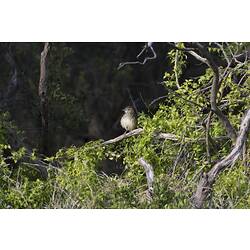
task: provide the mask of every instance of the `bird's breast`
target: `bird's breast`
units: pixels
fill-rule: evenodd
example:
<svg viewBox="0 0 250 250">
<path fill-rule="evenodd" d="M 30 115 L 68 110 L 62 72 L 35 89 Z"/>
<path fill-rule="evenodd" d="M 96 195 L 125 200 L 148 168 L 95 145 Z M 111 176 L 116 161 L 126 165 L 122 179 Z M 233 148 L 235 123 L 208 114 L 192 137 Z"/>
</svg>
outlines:
<svg viewBox="0 0 250 250">
<path fill-rule="evenodd" d="M 121 125 L 125 130 L 130 131 L 136 128 L 137 124 L 137 122 L 135 118 L 133 117 L 127 116 L 129 115 L 124 115 L 121 119 Z"/>
</svg>

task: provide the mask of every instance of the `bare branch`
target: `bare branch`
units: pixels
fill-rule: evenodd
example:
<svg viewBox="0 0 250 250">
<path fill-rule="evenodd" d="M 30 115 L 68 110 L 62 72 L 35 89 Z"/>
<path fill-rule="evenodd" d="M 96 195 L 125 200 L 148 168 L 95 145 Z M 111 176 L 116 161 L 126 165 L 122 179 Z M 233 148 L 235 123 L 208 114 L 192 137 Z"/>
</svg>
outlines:
<svg viewBox="0 0 250 250">
<path fill-rule="evenodd" d="M 120 141 L 127 138 L 137 135 L 141 134 L 143 131 L 143 129 L 142 128 L 138 128 L 129 132 L 119 136 L 113 139 L 111 139 L 102 143 L 104 145 L 112 144 Z M 165 133 L 155 133 L 155 137 L 157 137 L 159 139 L 166 139 L 176 141 L 178 140 L 177 136 L 173 135 L 175 134 Z"/>
<path fill-rule="evenodd" d="M 192 199 L 193 206 L 197 208 L 201 208 L 203 206 L 204 202 L 208 195 L 211 191 L 216 178 L 225 168 L 230 166 L 234 164 L 242 153 L 244 144 L 245 144 L 247 139 L 247 135 L 249 131 L 250 125 L 250 110 L 248 110 L 244 118 L 241 123 L 239 134 L 236 140 L 235 146 L 234 147 L 230 153 L 223 159 L 214 165 L 212 169 L 206 174 L 205 173 L 199 182 L 195 193 Z"/>
<path fill-rule="evenodd" d="M 118 69 L 119 70 L 126 65 L 139 64 L 144 65 L 148 60 L 152 60 L 157 58 L 157 56 L 152 46 L 153 43 L 152 42 L 148 42 L 143 48 L 141 52 L 137 55 L 137 59 L 138 58 L 142 55 L 143 52 L 149 48 L 151 51 L 153 55 L 150 57 L 148 56 L 144 58 L 143 62 L 138 61 L 128 62 L 124 62 L 119 64 Z"/>
<path fill-rule="evenodd" d="M 150 165 L 142 156 L 138 161 L 140 165 L 144 168 L 146 173 L 147 183 L 148 187 L 147 194 L 149 201 L 152 201 L 153 195 L 153 190 L 154 174 L 152 165 Z"/>
<path fill-rule="evenodd" d="M 120 141 L 127 138 L 137 135 L 141 134 L 143 131 L 143 129 L 142 128 L 138 128 L 129 132 L 119 136 L 113 139 L 108 140 L 102 143 L 104 145 L 112 144 Z"/>
<path fill-rule="evenodd" d="M 155 132 L 152 136 L 158 139 L 169 140 L 174 141 L 178 141 L 181 139 L 183 139 L 188 142 L 194 142 L 198 141 L 201 142 L 205 142 L 206 138 L 191 139 L 189 138 L 182 138 L 173 134 L 169 133 Z M 103 142 L 102 145 L 107 145 L 119 142 L 130 137 L 142 134 L 143 132 L 143 128 L 138 128 L 136 129 L 131 131 L 127 133 L 125 133 L 113 139 L 108 140 Z M 212 138 L 215 140 L 218 141 L 223 141 L 229 139 L 227 136 L 221 136 L 219 137 Z"/>
<path fill-rule="evenodd" d="M 187 52 L 198 60 L 205 64 L 208 64 L 206 65 L 210 66 L 209 61 L 205 58 L 200 56 L 200 55 L 193 51 L 189 51 Z"/>
</svg>

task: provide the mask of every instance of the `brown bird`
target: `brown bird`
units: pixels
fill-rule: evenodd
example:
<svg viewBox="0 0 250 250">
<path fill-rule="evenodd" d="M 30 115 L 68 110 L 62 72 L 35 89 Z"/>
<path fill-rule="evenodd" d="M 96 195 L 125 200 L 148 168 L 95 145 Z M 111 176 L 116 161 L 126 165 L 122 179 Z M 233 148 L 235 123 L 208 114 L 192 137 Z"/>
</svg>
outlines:
<svg viewBox="0 0 250 250">
<path fill-rule="evenodd" d="M 137 126 L 137 116 L 134 110 L 131 106 L 129 106 L 124 109 L 123 110 L 125 114 L 122 117 L 120 122 L 122 127 L 127 131 L 125 132 L 130 131 L 134 130 Z"/>
</svg>

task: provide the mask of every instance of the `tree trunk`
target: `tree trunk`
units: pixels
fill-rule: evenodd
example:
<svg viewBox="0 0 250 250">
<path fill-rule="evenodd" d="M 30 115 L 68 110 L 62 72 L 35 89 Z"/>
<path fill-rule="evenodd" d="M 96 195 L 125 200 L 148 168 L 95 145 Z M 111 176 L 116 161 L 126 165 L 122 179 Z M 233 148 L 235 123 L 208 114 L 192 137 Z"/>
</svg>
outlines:
<svg viewBox="0 0 250 250">
<path fill-rule="evenodd" d="M 40 148 L 40 152 L 45 155 L 49 154 L 48 153 L 48 131 L 49 133 L 48 126 L 48 108 L 47 87 L 47 57 L 49 50 L 49 43 L 47 42 L 45 43 L 44 44 L 44 48 L 41 54 L 40 65 L 40 71 L 39 90 L 40 104 L 41 124 L 41 135 Z"/>
</svg>

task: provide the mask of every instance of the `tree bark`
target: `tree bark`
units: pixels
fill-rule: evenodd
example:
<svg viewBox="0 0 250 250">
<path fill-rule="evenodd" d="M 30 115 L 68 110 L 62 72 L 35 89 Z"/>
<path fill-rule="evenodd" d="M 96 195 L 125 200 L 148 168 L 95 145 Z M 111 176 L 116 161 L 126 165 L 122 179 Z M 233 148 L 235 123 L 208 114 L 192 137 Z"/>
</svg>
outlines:
<svg viewBox="0 0 250 250">
<path fill-rule="evenodd" d="M 211 104 L 211 109 L 217 116 L 223 125 L 226 130 L 228 135 L 234 143 L 236 139 L 236 133 L 234 129 L 227 116 L 223 114 L 223 112 L 218 108 L 217 103 L 217 94 L 219 90 L 220 86 L 220 79 L 218 66 L 217 66 L 212 57 L 203 45 L 199 43 L 194 43 L 195 45 L 199 50 L 201 54 L 203 54 L 204 58 L 200 56 L 194 52 L 188 52 L 191 54 L 197 59 L 204 63 L 206 63 L 212 70 L 214 75 L 213 82 L 211 90 L 210 102 Z"/>
<path fill-rule="evenodd" d="M 199 182 L 195 193 L 192 198 L 192 202 L 194 207 L 197 208 L 202 208 L 206 198 L 211 191 L 214 183 L 218 175 L 227 167 L 233 165 L 236 160 L 238 159 L 241 154 L 243 150 L 243 147 L 247 140 L 247 136 L 249 131 L 250 125 L 250 110 L 248 110 L 243 120 L 242 121 L 238 137 L 237 137 L 235 145 L 231 152 L 223 159 L 214 165 L 212 169 L 207 173 L 203 175 Z"/>
<path fill-rule="evenodd" d="M 48 153 L 48 131 L 49 133 L 48 126 L 48 107 L 47 86 L 47 57 L 49 50 L 49 42 L 45 42 L 47 43 L 44 43 L 44 48 L 41 54 L 40 65 L 40 70 L 39 91 L 40 103 L 41 123 L 41 139 L 40 150 L 42 154 L 47 155 Z"/>
</svg>

